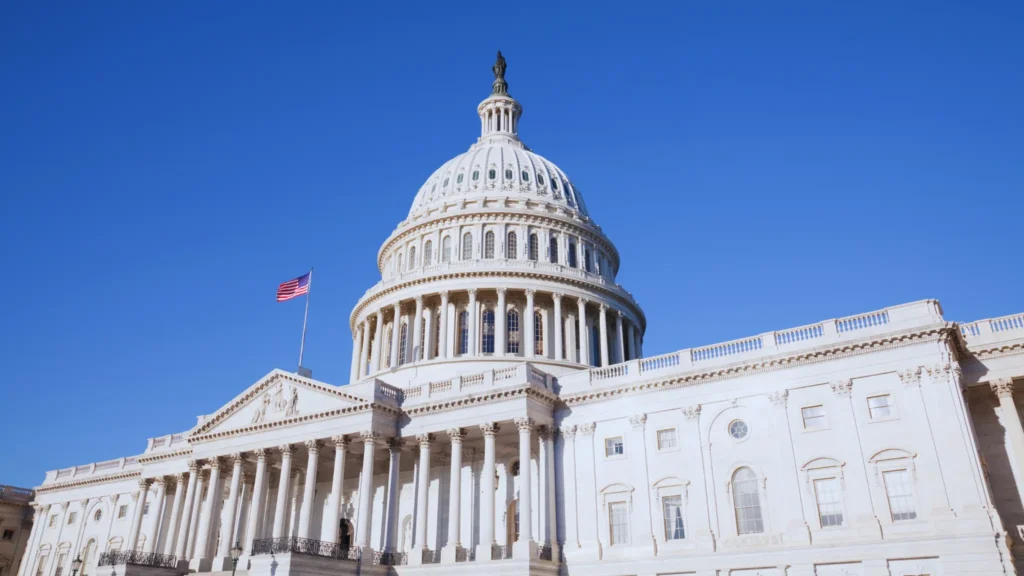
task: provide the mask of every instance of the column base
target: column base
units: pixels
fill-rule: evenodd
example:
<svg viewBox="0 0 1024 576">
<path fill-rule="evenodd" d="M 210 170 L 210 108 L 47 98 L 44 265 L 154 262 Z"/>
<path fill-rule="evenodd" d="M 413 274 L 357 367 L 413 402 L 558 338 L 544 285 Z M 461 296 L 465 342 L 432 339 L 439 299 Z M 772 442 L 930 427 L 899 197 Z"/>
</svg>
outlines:
<svg viewBox="0 0 1024 576">
<path fill-rule="evenodd" d="M 440 558 L 440 562 L 444 564 L 451 564 L 459 561 L 459 552 L 465 550 L 460 546 L 454 544 L 445 546 L 441 549 Z"/>
<path fill-rule="evenodd" d="M 488 543 L 486 544 L 480 544 L 476 546 L 474 551 L 475 555 L 475 562 L 490 562 L 492 559 L 492 543 Z"/>
<path fill-rule="evenodd" d="M 190 572 L 210 572 L 212 567 L 212 559 L 204 558 L 192 558 L 189 562 L 188 567 Z"/>
<path fill-rule="evenodd" d="M 411 566 L 419 566 L 424 564 L 424 553 L 429 550 L 426 548 L 412 548 L 408 553 L 407 564 Z"/>
<path fill-rule="evenodd" d="M 219 556 L 212 559 L 210 571 L 216 572 L 221 571 L 232 571 L 233 567 L 233 563 L 230 557 L 225 557 Z M 244 567 L 240 560 L 239 564 Z"/>
<path fill-rule="evenodd" d="M 532 540 L 528 540 L 526 541 L 518 541 L 513 544 L 512 551 L 512 559 L 518 559 L 529 560 L 538 558 L 538 546 L 536 542 Z"/>
</svg>

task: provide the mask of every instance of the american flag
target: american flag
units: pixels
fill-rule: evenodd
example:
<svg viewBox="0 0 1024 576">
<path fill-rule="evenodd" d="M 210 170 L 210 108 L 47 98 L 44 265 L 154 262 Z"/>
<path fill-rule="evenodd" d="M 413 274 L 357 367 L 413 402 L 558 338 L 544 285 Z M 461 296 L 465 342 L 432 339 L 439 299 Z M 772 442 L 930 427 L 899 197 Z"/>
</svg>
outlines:
<svg viewBox="0 0 1024 576">
<path fill-rule="evenodd" d="M 309 286 L 310 273 L 307 273 L 299 277 L 280 284 L 278 289 L 276 298 L 278 302 L 285 301 L 301 295 L 307 294 Z"/>
</svg>

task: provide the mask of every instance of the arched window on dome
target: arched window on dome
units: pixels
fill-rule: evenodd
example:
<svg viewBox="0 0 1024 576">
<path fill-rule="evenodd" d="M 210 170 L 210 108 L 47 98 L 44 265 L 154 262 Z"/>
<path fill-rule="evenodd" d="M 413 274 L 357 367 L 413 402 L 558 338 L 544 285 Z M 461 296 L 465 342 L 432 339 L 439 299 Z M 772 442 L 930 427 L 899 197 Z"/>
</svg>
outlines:
<svg viewBox="0 0 1024 576">
<path fill-rule="evenodd" d="M 576 207 L 575 196 L 575 189 L 571 186 L 567 186 L 565 192 L 566 199 L 567 203 L 570 207 Z"/>
<path fill-rule="evenodd" d="M 551 236 L 549 244 L 549 259 L 550 263 L 559 263 L 558 244 L 558 238 L 555 236 Z"/>
<path fill-rule="evenodd" d="M 584 265 L 586 273 L 592 272 L 592 256 L 591 251 L 589 247 L 584 249 Z"/>
<path fill-rule="evenodd" d="M 435 358 L 439 356 L 440 344 L 440 329 L 442 318 L 446 318 L 447 310 L 437 312 L 435 318 L 436 320 L 434 324 L 434 335 L 429 358 Z"/>
<path fill-rule="evenodd" d="M 519 313 L 514 309 L 507 311 L 507 341 L 506 352 L 510 354 L 520 354 L 520 320 Z"/>
<path fill-rule="evenodd" d="M 415 246 L 410 248 L 409 253 L 408 268 L 410 271 L 416 268 L 416 250 Z"/>
<path fill-rule="evenodd" d="M 544 333 L 543 319 L 540 312 L 534 311 L 534 355 L 543 355 Z"/>
<path fill-rule="evenodd" d="M 529 235 L 528 250 L 528 256 L 529 260 L 536 261 L 539 259 L 539 244 L 538 235 L 535 233 Z"/>
<path fill-rule="evenodd" d="M 408 324 L 404 322 L 401 324 L 400 335 L 400 343 L 398 361 L 399 366 L 407 361 L 408 345 Z"/>
<path fill-rule="evenodd" d="M 496 170 L 492 168 L 490 168 L 488 174 L 488 178 L 492 180 L 496 179 Z"/>
<path fill-rule="evenodd" d="M 575 241 L 569 239 L 567 257 L 568 261 L 568 265 L 573 268 L 578 268 L 577 250 L 577 246 Z"/>
<path fill-rule="evenodd" d="M 483 312 L 482 325 L 481 352 L 485 354 L 490 354 L 494 353 L 495 335 L 495 314 L 493 310 L 488 309 Z"/>
<path fill-rule="evenodd" d="M 461 260 L 468 260 L 472 259 L 472 237 L 471 233 L 467 232 L 463 235 L 462 244 L 462 249 Z"/>
<path fill-rule="evenodd" d="M 542 173 L 538 173 L 537 176 L 537 181 L 538 185 L 543 186 L 545 182 L 544 176 Z"/>
<path fill-rule="evenodd" d="M 425 266 L 432 264 L 433 255 L 432 252 L 432 240 L 427 240 L 424 245 L 423 264 Z"/>
<path fill-rule="evenodd" d="M 510 169 L 506 169 L 505 172 L 505 179 L 508 180 L 512 180 L 513 176 L 513 171 Z"/>
<path fill-rule="evenodd" d="M 510 231 L 507 236 L 506 249 L 506 259 L 517 259 L 517 237 L 515 231 Z"/>
<path fill-rule="evenodd" d="M 400 274 L 404 271 L 404 265 L 403 267 L 404 260 L 403 255 L 404 254 L 400 253 L 397 256 L 397 263 L 396 272 Z"/>
<path fill-rule="evenodd" d="M 494 257 L 495 243 L 494 234 L 491 230 L 485 233 L 484 248 L 484 257 L 488 259 L 493 259 Z"/>
<path fill-rule="evenodd" d="M 524 170 L 523 170 L 521 174 L 523 182 L 529 183 L 530 181 L 530 175 L 528 171 Z"/>
<path fill-rule="evenodd" d="M 464 310 L 459 313 L 459 354 L 463 355 L 468 354 L 469 332 L 469 312 Z"/>
<path fill-rule="evenodd" d="M 450 236 L 446 236 L 442 242 L 442 262 L 450 262 L 452 249 L 451 245 L 452 241 Z"/>
<path fill-rule="evenodd" d="M 761 511 L 759 482 L 756 473 L 748 467 L 743 467 L 736 470 L 733 475 L 731 485 L 734 503 L 738 535 L 763 533 L 764 529 Z"/>
</svg>

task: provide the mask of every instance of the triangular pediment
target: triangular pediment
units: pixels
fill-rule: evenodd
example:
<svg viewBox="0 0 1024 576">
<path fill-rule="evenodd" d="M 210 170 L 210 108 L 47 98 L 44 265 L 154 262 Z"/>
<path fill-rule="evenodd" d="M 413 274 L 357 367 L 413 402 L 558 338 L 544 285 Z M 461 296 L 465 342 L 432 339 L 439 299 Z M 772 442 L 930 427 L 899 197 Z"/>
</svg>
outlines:
<svg viewBox="0 0 1024 576">
<path fill-rule="evenodd" d="M 248 428 L 262 428 L 275 423 L 284 423 L 317 414 L 365 404 L 366 400 L 340 391 L 336 388 L 314 380 L 275 369 L 203 421 L 189 435 L 195 437 Z"/>
</svg>

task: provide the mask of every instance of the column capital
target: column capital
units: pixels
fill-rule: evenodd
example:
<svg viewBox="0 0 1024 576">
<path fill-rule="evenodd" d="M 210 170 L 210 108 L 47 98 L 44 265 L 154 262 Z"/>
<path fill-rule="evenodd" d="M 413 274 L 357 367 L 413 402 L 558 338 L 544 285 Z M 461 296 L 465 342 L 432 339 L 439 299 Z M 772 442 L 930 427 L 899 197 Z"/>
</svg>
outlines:
<svg viewBox="0 0 1024 576">
<path fill-rule="evenodd" d="M 923 366 L 918 366 L 897 373 L 902 383 L 906 386 L 919 386 L 921 375 L 923 370 Z"/>
<path fill-rule="evenodd" d="M 787 402 L 788 394 L 788 390 L 777 390 L 767 394 L 768 398 L 772 405 L 778 408 L 782 408 L 786 406 Z"/>
<path fill-rule="evenodd" d="M 140 491 L 148 491 L 149 488 L 152 482 L 151 479 L 140 479 L 138 482 L 138 487 Z"/>
<path fill-rule="evenodd" d="M 590 422 L 592 423 L 586 423 L 579 425 L 577 429 L 581 435 L 586 436 L 591 436 L 595 433 L 596 427 L 596 423 Z"/>
<path fill-rule="evenodd" d="M 419 294 L 414 297 L 414 302 L 415 302 L 417 306 L 422 306 L 424 298 L 423 294 Z"/>
<path fill-rule="evenodd" d="M 1014 386 L 1012 378 L 1003 378 L 1001 379 L 996 379 L 989 382 L 991 388 L 998 398 L 1008 398 L 1012 400 L 1014 388 Z"/>
<path fill-rule="evenodd" d="M 615 310 L 617 316 L 620 320 L 625 318 L 625 315 L 623 311 L 619 309 Z"/>
<path fill-rule="evenodd" d="M 466 290 L 466 291 L 470 298 L 476 299 L 475 298 L 477 293 L 477 289 L 475 288 L 470 288 Z"/>
<path fill-rule="evenodd" d="M 394 452 L 401 451 L 404 446 L 404 442 L 402 438 L 398 437 L 392 437 L 387 439 L 387 444 L 389 451 Z"/>
<path fill-rule="evenodd" d="M 164 476 L 158 476 L 152 479 L 152 483 L 155 484 L 158 489 L 162 489 L 165 488 L 167 480 Z"/>
<path fill-rule="evenodd" d="M 554 433 L 552 427 L 546 425 L 542 425 L 537 428 L 538 436 L 540 439 L 545 441 L 553 439 Z"/>
<path fill-rule="evenodd" d="M 563 438 L 567 439 L 575 437 L 577 430 L 577 425 L 570 425 L 568 426 L 563 426 L 559 428 L 559 432 Z"/>
<path fill-rule="evenodd" d="M 580 308 L 584 308 L 589 302 L 590 301 L 586 298 L 582 297 L 578 297 L 577 300 L 578 304 Z"/>
<path fill-rule="evenodd" d="M 495 289 L 500 298 L 501 297 L 505 296 L 507 293 L 507 288 L 503 287 L 499 287 Z"/>
<path fill-rule="evenodd" d="M 376 312 L 377 322 L 381 322 L 383 318 L 383 309 L 378 309 Z"/>
<path fill-rule="evenodd" d="M 233 465 L 241 465 L 244 461 L 244 456 L 240 453 L 234 453 L 229 456 Z"/>
<path fill-rule="evenodd" d="M 194 474 L 196 472 L 200 469 L 201 465 L 198 461 L 193 459 L 188 461 L 188 468 L 190 472 Z"/>
<path fill-rule="evenodd" d="M 447 290 L 443 290 L 439 292 L 439 294 L 442 301 L 442 302 L 446 302 L 449 298 L 449 291 Z"/>
<path fill-rule="evenodd" d="M 636 414 L 629 417 L 629 421 L 632 427 L 636 429 L 643 429 L 645 425 L 648 416 L 644 413 L 639 413 L 641 414 Z"/>
<path fill-rule="evenodd" d="M 531 288 L 525 290 L 525 294 L 528 298 L 532 298 L 536 295 L 536 290 Z"/>
<path fill-rule="evenodd" d="M 429 445 L 433 442 L 435 438 L 434 434 L 430 433 L 423 433 L 416 436 L 417 441 L 420 447 L 423 448 L 429 447 Z"/>
<path fill-rule="evenodd" d="M 499 424 L 495 422 L 488 422 L 479 425 L 480 429 L 484 436 L 495 436 L 499 430 Z"/>
<path fill-rule="evenodd" d="M 401 305 L 400 300 L 399 302 L 395 302 L 392 306 L 393 311 L 397 314 L 399 313 L 401 308 Z"/>
<path fill-rule="evenodd" d="M 293 448 L 291 444 L 284 444 L 277 447 L 282 454 L 282 456 L 290 456 L 293 452 Z"/>
<path fill-rule="evenodd" d="M 553 300 L 553 301 L 558 302 L 560 303 L 562 298 L 563 298 L 563 294 L 558 292 L 554 292 L 550 294 Z"/>
<path fill-rule="evenodd" d="M 600 313 L 605 314 L 609 308 L 609 307 L 606 303 L 602 302 L 600 303 L 599 304 L 599 309 Z"/>
<path fill-rule="evenodd" d="M 513 420 L 520 432 L 532 430 L 535 426 L 535 422 L 532 418 L 528 417 L 520 417 Z"/>
<path fill-rule="evenodd" d="M 318 454 L 320 449 L 320 443 L 316 439 L 312 440 L 308 440 L 304 442 L 305 447 L 306 445 L 307 451 L 311 454 Z"/>
<path fill-rule="evenodd" d="M 360 437 L 364 444 L 369 443 L 373 443 L 377 441 L 382 436 L 380 432 L 372 430 L 367 431 L 360 431 Z"/>
<path fill-rule="evenodd" d="M 683 414 L 685 419 L 689 421 L 693 421 L 700 417 L 701 409 L 701 405 L 693 405 L 682 408 Z"/>
<path fill-rule="evenodd" d="M 173 476 L 176 485 L 180 487 L 183 486 L 184 481 L 185 477 L 185 473 L 178 473 Z"/>
<path fill-rule="evenodd" d="M 844 379 L 830 383 L 830 385 L 834 394 L 839 397 L 849 397 L 852 392 L 852 379 Z"/>
<path fill-rule="evenodd" d="M 256 456 L 258 461 L 266 461 L 267 457 L 267 450 L 264 448 L 258 448 L 253 452 Z"/>
<path fill-rule="evenodd" d="M 336 435 L 331 438 L 336 450 L 345 450 L 349 443 L 349 439 L 347 435 Z"/>
<path fill-rule="evenodd" d="M 449 438 L 452 442 L 461 442 L 464 438 L 467 431 L 463 428 L 451 428 L 446 431 Z"/>
<path fill-rule="evenodd" d="M 209 458 L 208 460 L 211 470 L 218 470 L 222 463 L 222 459 L 219 457 Z"/>
</svg>

